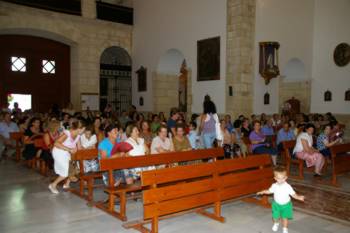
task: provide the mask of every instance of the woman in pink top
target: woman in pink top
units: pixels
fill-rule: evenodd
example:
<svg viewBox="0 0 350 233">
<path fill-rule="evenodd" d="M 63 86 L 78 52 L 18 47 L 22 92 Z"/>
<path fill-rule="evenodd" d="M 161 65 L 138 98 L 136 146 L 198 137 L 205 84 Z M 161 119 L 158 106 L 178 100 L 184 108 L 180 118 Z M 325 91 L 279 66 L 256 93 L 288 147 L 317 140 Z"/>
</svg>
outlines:
<svg viewBox="0 0 350 233">
<path fill-rule="evenodd" d="M 77 149 L 81 149 L 80 140 L 80 135 L 84 132 L 85 128 L 83 124 L 80 120 L 74 120 L 70 126 L 70 130 L 65 130 L 56 141 L 53 149 L 52 153 L 54 160 L 54 167 L 55 173 L 59 175 L 54 182 L 50 184 L 48 188 L 49 188 L 52 193 L 57 194 L 59 193 L 57 189 L 57 184 L 66 179 L 66 181 L 62 188 L 69 188 L 70 180 L 68 177 L 69 173 L 69 162 L 71 159 L 71 154 L 76 153 Z"/>
</svg>

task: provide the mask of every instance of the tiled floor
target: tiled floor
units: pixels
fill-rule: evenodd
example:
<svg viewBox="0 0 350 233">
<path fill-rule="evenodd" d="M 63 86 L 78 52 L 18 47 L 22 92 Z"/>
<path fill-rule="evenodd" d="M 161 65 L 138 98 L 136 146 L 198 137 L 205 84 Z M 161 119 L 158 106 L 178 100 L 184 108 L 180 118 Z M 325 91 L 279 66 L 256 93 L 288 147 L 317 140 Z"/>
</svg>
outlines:
<svg viewBox="0 0 350 233">
<path fill-rule="evenodd" d="M 62 193 L 58 195 L 53 195 L 47 190 L 48 180 L 30 170 L 11 161 L 0 163 L 0 233 L 65 233 L 69 232 L 80 233 L 95 233 L 99 232 L 108 233 L 136 232 L 122 228 L 120 221 L 95 208 L 88 207 L 84 201 L 70 193 Z M 200 233 L 206 232 L 249 233 L 264 233 L 271 232 L 271 211 L 252 204 L 237 201 L 224 205 L 222 213 L 226 218 L 226 223 L 222 224 L 195 214 L 188 214 L 178 217 L 165 220 L 160 222 L 160 232 L 169 233 L 189 232 Z M 323 218 L 296 210 L 294 219 L 290 224 L 290 233 L 350 233 L 350 224 L 327 220 Z M 327 193 L 318 194 L 318 189 L 313 190 L 306 186 L 295 184 L 297 190 L 304 193 L 307 197 L 306 203 L 315 203 L 316 209 L 321 205 L 320 198 L 334 201 L 327 201 L 323 207 L 337 203 L 337 199 L 333 200 L 331 194 Z M 142 203 L 131 201 L 127 206 L 129 219 L 136 219 L 142 217 Z M 347 204 L 349 207 L 349 199 L 344 198 L 345 203 L 339 203 L 334 211 L 331 206 L 330 211 L 338 212 L 341 206 Z M 98 193 L 97 198 L 102 198 L 102 194 Z"/>
</svg>

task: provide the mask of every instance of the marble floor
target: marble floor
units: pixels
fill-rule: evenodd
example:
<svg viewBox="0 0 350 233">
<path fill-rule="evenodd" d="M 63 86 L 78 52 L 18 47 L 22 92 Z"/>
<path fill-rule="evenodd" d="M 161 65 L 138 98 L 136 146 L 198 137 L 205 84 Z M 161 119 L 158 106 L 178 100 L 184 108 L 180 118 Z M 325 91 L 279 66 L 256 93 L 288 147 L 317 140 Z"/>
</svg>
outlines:
<svg viewBox="0 0 350 233">
<path fill-rule="evenodd" d="M 69 232 L 80 233 L 111 233 L 136 232 L 124 229 L 120 221 L 95 208 L 88 207 L 85 201 L 68 192 L 63 192 L 58 195 L 51 194 L 47 189 L 49 180 L 31 170 L 30 170 L 9 160 L 0 162 L 0 233 L 65 233 Z M 224 204 L 222 212 L 226 219 L 226 223 L 222 224 L 195 214 L 188 214 L 178 217 L 165 220 L 160 222 L 160 232 L 169 233 L 187 232 L 200 233 L 206 232 L 249 233 L 266 233 L 271 232 L 271 217 L 270 210 L 240 201 Z M 350 226 L 349 219 L 340 221 L 336 217 L 330 220 L 319 216 L 311 211 L 307 212 L 303 211 L 303 207 L 296 204 L 294 220 L 290 222 L 289 233 L 350 233 Z M 130 201 L 127 206 L 129 219 L 139 219 L 142 215 L 142 201 Z M 317 194 L 311 197 L 312 190 L 307 185 L 295 184 L 297 190 L 309 196 L 310 202 L 318 198 Z M 344 205 L 350 206 L 349 199 L 345 199 Z M 96 196 L 100 198 L 104 194 L 100 193 Z M 330 196 L 320 196 L 328 200 Z"/>
</svg>

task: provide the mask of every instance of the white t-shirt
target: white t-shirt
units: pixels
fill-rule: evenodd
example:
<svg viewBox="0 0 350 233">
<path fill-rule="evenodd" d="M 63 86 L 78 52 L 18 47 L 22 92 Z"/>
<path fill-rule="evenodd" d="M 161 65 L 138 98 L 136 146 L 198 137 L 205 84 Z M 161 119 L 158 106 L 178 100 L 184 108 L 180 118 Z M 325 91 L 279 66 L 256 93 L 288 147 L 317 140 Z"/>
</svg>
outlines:
<svg viewBox="0 0 350 233">
<path fill-rule="evenodd" d="M 143 138 L 137 138 L 137 142 L 134 142 L 136 141 L 132 138 L 130 137 L 125 141 L 134 147 L 133 148 L 133 149 L 129 151 L 129 155 L 132 156 L 140 156 L 145 155 L 145 151 L 144 140 Z"/>
<path fill-rule="evenodd" d="M 286 204 L 291 201 L 290 195 L 294 195 L 295 193 L 294 189 L 286 182 L 282 183 L 284 184 L 278 184 L 277 182 L 273 184 L 272 185 L 269 189 L 269 193 L 270 192 L 274 194 L 274 201 L 278 204 L 282 205 Z"/>
<path fill-rule="evenodd" d="M 95 134 L 91 135 L 90 139 L 87 139 L 84 133 L 83 135 L 82 133 L 81 137 L 80 142 L 81 140 L 81 144 L 84 149 L 87 148 L 91 147 L 92 146 L 96 146 L 97 140 L 97 138 Z"/>
<path fill-rule="evenodd" d="M 165 150 L 170 150 L 171 148 L 172 143 L 170 139 L 166 137 L 164 141 L 158 136 L 152 140 L 151 147 L 151 154 L 158 154 L 157 148 L 160 147 Z"/>
<path fill-rule="evenodd" d="M 295 153 L 302 152 L 304 149 L 302 143 L 301 139 L 302 140 L 303 139 L 307 141 L 310 147 L 312 147 L 313 143 L 313 139 L 312 136 L 305 132 L 302 133 L 301 132 L 297 138 L 296 143 L 296 144 L 293 151 L 293 155 Z"/>
</svg>

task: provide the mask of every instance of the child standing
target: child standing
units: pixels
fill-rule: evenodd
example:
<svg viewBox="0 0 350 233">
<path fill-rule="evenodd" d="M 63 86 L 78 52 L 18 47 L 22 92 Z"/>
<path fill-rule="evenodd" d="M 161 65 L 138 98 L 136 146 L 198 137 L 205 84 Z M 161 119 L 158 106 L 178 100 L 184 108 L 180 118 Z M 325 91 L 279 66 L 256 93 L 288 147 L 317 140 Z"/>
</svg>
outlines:
<svg viewBox="0 0 350 233">
<path fill-rule="evenodd" d="M 298 195 L 293 189 L 286 181 L 288 177 L 287 176 L 287 171 L 283 166 L 279 166 L 274 169 L 274 178 L 276 181 L 268 190 L 264 190 L 256 194 L 259 195 L 265 195 L 274 194 L 274 200 L 272 203 L 272 217 L 274 223 L 272 229 L 275 233 L 279 227 L 279 220 L 282 219 L 283 229 L 283 233 L 288 233 L 288 219 L 293 219 L 293 208 L 290 196 L 297 200 L 304 201 L 304 196 Z"/>
</svg>

